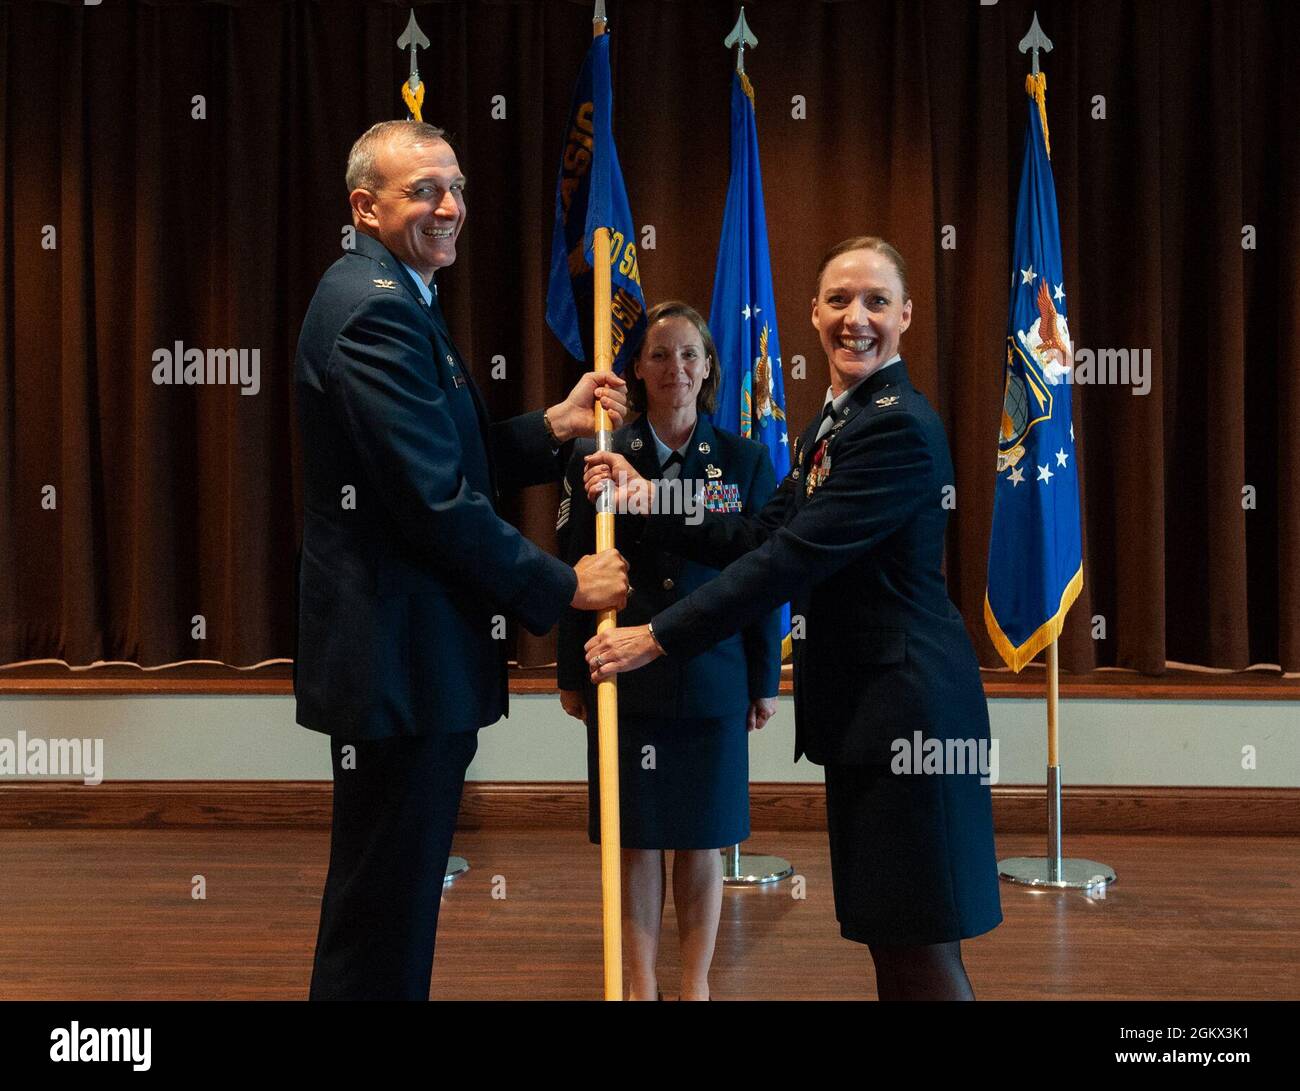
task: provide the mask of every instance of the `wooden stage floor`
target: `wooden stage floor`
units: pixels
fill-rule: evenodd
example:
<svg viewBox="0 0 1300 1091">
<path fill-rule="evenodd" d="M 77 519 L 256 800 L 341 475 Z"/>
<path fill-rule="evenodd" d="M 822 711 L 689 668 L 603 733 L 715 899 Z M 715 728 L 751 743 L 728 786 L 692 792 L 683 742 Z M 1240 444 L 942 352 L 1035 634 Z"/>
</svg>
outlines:
<svg viewBox="0 0 1300 1091">
<path fill-rule="evenodd" d="M 328 848 L 327 830 L 0 831 L 0 999 L 305 998 Z M 1130 999 L 1300 998 L 1300 842 L 1293 838 L 1134 836 L 1072 837 L 1067 851 L 1113 865 L 1120 878 L 1103 899 L 1033 893 L 1003 885 L 1004 924 L 963 947 L 977 996 L 987 999 L 1125 998 Z M 454 850 L 470 858 L 473 869 L 445 893 L 432 993 L 438 999 L 598 999 L 601 992 L 598 855 L 580 831 L 491 829 L 459 835 Z M 805 899 L 792 898 L 790 885 L 726 893 L 712 982 L 715 998 L 860 999 L 875 996 L 867 949 L 840 939 L 835 922 L 824 833 L 759 831 L 748 847 L 789 857 L 805 880 Z M 675 996 L 679 970 L 670 895 L 660 965 L 664 995 Z M 1000 856 L 1037 854 L 1043 846 L 1036 836 L 1010 835 L 998 839 Z M 191 880 L 198 874 L 206 880 L 206 901 L 191 898 Z"/>
</svg>

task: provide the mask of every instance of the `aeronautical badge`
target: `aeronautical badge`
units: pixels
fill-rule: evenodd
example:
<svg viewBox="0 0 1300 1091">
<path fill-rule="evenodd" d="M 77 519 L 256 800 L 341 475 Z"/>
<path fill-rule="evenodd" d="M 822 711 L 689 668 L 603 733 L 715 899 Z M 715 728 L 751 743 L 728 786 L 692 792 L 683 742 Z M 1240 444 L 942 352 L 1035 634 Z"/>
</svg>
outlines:
<svg viewBox="0 0 1300 1091">
<path fill-rule="evenodd" d="M 707 442 L 703 441 L 699 444 L 698 449 L 699 453 L 708 455 L 712 449 Z"/>
<path fill-rule="evenodd" d="M 385 278 L 376 278 L 372 280 L 373 285 L 377 287 L 391 290 L 395 290 L 399 287 L 396 280 Z"/>
<path fill-rule="evenodd" d="M 720 478 L 722 475 L 722 470 L 710 464 L 706 468 L 706 476 L 711 479 Z"/>
<path fill-rule="evenodd" d="M 899 395 L 891 395 L 876 399 L 874 404 L 878 407 L 884 408 L 893 406 L 899 403 L 900 399 Z"/>
<path fill-rule="evenodd" d="M 639 437 L 634 437 L 630 443 L 630 449 L 633 451 L 640 451 L 643 446 L 643 440 Z"/>
<path fill-rule="evenodd" d="M 814 452 L 805 483 L 806 497 L 811 498 L 816 489 L 826 480 L 829 475 L 831 467 L 831 458 L 829 452 L 828 439 L 823 439 Z"/>
</svg>

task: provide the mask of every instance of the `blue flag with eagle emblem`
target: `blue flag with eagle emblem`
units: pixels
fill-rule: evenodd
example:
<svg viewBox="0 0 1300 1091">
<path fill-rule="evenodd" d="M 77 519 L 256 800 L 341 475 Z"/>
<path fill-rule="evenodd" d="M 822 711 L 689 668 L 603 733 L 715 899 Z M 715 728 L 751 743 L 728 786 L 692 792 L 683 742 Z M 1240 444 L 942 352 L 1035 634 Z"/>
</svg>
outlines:
<svg viewBox="0 0 1300 1091">
<path fill-rule="evenodd" d="M 733 75 L 731 98 L 731 172 L 716 267 L 709 323 L 719 354 L 723 377 L 712 421 L 718 426 L 764 444 L 769 450 L 778 480 L 784 479 L 790 467 L 783 381 L 768 244 L 752 86 L 743 72 Z"/>
<path fill-rule="evenodd" d="M 779 482 L 791 470 L 783 379 L 765 213 L 752 85 L 743 72 L 733 75 L 731 94 L 731 170 L 716 267 L 709 322 L 719 356 L 722 377 L 712 421 L 719 427 L 760 442 L 768 449 Z M 789 605 L 783 607 L 782 634 L 790 633 Z M 787 636 L 783 654 L 790 655 Z"/>
<path fill-rule="evenodd" d="M 984 614 L 987 630 L 1001 657 L 1016 673 L 1059 636 L 1067 611 L 1079 594 L 1083 582 L 1080 507 L 1071 406 L 1073 353 L 1068 326 L 1057 204 L 1050 161 L 1045 102 L 1045 75 L 1028 76 L 1029 114 L 1016 220 L 1011 293 L 1004 373 L 1004 402 L 998 438 L 997 469 Z"/>
<path fill-rule="evenodd" d="M 548 325 L 573 357 L 581 361 L 592 361 L 594 300 L 593 241 L 597 228 L 610 229 L 612 369 L 620 374 L 644 328 L 646 307 L 641 286 L 633 220 L 612 135 L 612 93 L 608 33 L 594 38 L 581 70 L 574 95 L 556 189 L 556 209 L 546 315 Z"/>
</svg>

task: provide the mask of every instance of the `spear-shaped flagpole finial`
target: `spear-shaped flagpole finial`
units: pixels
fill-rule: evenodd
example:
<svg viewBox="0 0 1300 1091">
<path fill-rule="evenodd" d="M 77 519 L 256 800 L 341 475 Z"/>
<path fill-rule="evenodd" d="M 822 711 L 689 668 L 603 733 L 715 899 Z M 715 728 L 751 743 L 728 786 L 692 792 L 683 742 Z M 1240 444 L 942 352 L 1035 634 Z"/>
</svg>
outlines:
<svg viewBox="0 0 1300 1091">
<path fill-rule="evenodd" d="M 756 47 L 757 41 L 747 23 L 742 4 L 737 22 L 724 42 L 724 46 L 728 48 L 735 46 L 737 50 L 736 65 L 736 71 L 744 75 L 744 51 L 747 46 L 751 48 Z"/>
<path fill-rule="evenodd" d="M 422 122 L 422 107 L 424 92 L 418 69 L 417 49 L 429 47 L 430 41 L 423 33 L 416 22 L 413 9 L 405 29 L 397 41 L 398 49 L 409 49 L 410 65 L 408 79 L 402 88 L 402 96 L 408 107 L 414 120 Z"/>
<path fill-rule="evenodd" d="M 1036 76 L 1040 73 L 1039 62 L 1039 50 L 1050 52 L 1054 45 L 1042 30 L 1035 11 L 1031 25 L 1027 34 L 1019 43 L 1019 50 L 1023 53 L 1032 51 L 1032 74 Z"/>
<path fill-rule="evenodd" d="M 608 22 L 606 13 L 604 0 L 595 0 L 595 8 L 593 18 L 593 24 L 605 24 Z"/>
<path fill-rule="evenodd" d="M 428 48 L 431 42 L 423 33 L 417 23 L 412 9 L 404 32 L 396 42 L 399 49 L 409 49 L 410 63 L 408 85 L 413 93 L 420 85 L 417 54 L 417 48 Z"/>
</svg>

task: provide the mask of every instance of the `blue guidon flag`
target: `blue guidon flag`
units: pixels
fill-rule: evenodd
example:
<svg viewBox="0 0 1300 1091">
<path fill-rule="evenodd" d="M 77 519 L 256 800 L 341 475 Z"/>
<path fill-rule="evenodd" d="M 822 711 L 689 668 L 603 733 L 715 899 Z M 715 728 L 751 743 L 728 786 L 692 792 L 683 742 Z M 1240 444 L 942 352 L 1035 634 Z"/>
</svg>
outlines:
<svg viewBox="0 0 1300 1091">
<path fill-rule="evenodd" d="M 612 96 L 608 33 L 594 38 L 580 73 L 572 105 L 556 189 L 556 210 L 546 316 L 548 325 L 573 357 L 584 362 L 592 360 L 594 290 L 593 241 L 597 228 L 609 228 L 611 244 L 611 290 L 612 370 L 621 373 L 644 329 L 646 309 L 640 281 L 634 226 L 612 135 Z"/>
<path fill-rule="evenodd" d="M 1003 660 L 1017 672 L 1060 635 L 1066 613 L 1083 584 L 1080 507 L 1071 406 L 1073 351 L 1068 327 L 1057 205 L 1050 163 L 1045 104 L 1045 75 L 1028 76 L 1029 115 L 1017 212 L 1004 381 L 1004 402 L 998 439 L 997 470 L 984 615 L 989 634 Z"/>
<path fill-rule="evenodd" d="M 753 88 L 744 72 L 733 75 L 730 112 L 731 168 L 708 323 L 717 347 L 722 378 L 712 419 L 717 426 L 762 443 L 769 451 L 778 482 L 791 470 L 782 368 L 759 156 Z M 782 633 L 790 633 L 788 605 L 784 607 Z"/>
</svg>

